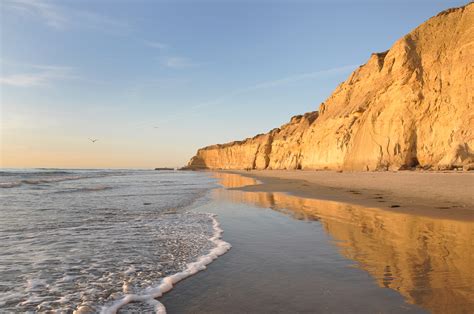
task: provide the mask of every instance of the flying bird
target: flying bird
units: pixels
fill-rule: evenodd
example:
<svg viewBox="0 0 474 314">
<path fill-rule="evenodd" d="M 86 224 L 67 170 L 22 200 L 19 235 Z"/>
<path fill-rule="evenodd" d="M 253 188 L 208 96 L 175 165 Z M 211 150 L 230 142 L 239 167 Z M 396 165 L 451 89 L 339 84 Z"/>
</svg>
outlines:
<svg viewBox="0 0 474 314">
<path fill-rule="evenodd" d="M 89 138 L 89 140 L 93 143 L 94 143 L 99 140 L 97 139 L 93 139 Z"/>
</svg>

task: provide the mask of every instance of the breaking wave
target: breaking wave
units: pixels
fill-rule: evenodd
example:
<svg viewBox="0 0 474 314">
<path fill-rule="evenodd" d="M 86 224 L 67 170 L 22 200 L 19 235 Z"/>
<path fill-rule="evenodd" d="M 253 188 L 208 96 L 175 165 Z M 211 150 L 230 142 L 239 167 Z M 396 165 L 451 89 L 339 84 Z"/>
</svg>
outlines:
<svg viewBox="0 0 474 314">
<path fill-rule="evenodd" d="M 0 183 L 0 188 L 9 188 L 18 187 L 24 185 L 24 184 L 33 185 L 47 184 L 65 181 L 74 180 L 84 179 L 89 178 L 93 178 L 93 176 L 68 176 L 66 177 L 42 178 L 40 179 L 23 179 L 15 181 L 9 182 L 4 182 Z"/>
<path fill-rule="evenodd" d="M 213 221 L 214 235 L 209 239 L 215 246 L 208 253 L 200 257 L 194 262 L 188 263 L 183 271 L 178 272 L 163 278 L 157 286 L 153 286 L 146 289 L 141 293 L 135 294 L 128 294 L 108 306 L 104 306 L 101 311 L 101 314 L 115 314 L 120 308 L 129 303 L 134 302 L 144 302 L 153 306 L 157 314 L 166 314 L 166 309 L 164 305 L 156 299 L 160 297 L 171 290 L 176 283 L 206 269 L 206 266 L 219 257 L 227 252 L 231 248 L 231 244 L 221 239 L 223 231 L 220 227 L 219 223 L 213 214 L 209 214 Z M 133 268 L 128 270 L 129 271 L 134 272 Z"/>
</svg>

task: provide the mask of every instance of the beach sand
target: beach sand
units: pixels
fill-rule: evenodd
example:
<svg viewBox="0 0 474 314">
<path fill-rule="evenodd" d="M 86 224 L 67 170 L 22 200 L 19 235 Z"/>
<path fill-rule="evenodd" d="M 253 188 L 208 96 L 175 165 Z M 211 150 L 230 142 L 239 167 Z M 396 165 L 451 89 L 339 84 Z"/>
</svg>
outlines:
<svg viewBox="0 0 474 314">
<path fill-rule="evenodd" d="M 285 172 L 286 179 L 276 178 L 278 172 L 244 172 L 244 176 L 227 172 L 214 173 L 224 187 L 213 191 L 213 201 L 197 210 L 216 213 L 224 231 L 224 240 L 233 244 L 231 250 L 208 266 L 208 270 L 199 273 L 180 283 L 161 299 L 169 313 L 421 313 L 428 311 L 435 313 L 466 313 L 474 307 L 474 291 L 471 285 L 474 279 L 471 269 L 474 253 L 472 243 L 474 224 L 466 195 L 457 197 L 454 203 L 443 194 L 437 201 L 450 205 L 449 214 L 434 212 L 435 216 L 429 216 L 429 197 L 402 196 L 405 188 L 399 185 L 396 193 L 367 179 L 362 187 L 353 188 L 350 173 L 342 184 L 340 179 L 330 179 L 331 186 L 301 180 L 298 175 L 310 176 L 312 172 Z M 369 204 L 383 205 L 370 197 L 380 194 L 392 205 L 392 200 L 405 207 L 384 209 L 369 206 Z M 463 180 L 471 181 L 472 177 L 462 175 Z M 257 186 L 256 177 L 264 183 Z M 450 214 L 455 211 L 462 211 L 461 215 Z M 424 181 L 415 175 L 415 182 Z M 327 195 L 318 194 L 327 191 L 333 191 Z M 372 174 L 361 174 L 369 179 Z M 392 178 L 393 186 L 399 180 Z"/>
<path fill-rule="evenodd" d="M 352 172 L 318 171 L 272 170 L 263 171 L 233 171 L 229 173 L 235 173 L 257 179 L 264 184 L 239 188 L 245 191 L 274 192 L 283 192 L 302 197 L 329 200 L 385 209 L 401 212 L 407 212 L 435 217 L 474 220 L 474 172 L 429 172 L 409 171 L 387 172 Z"/>
</svg>

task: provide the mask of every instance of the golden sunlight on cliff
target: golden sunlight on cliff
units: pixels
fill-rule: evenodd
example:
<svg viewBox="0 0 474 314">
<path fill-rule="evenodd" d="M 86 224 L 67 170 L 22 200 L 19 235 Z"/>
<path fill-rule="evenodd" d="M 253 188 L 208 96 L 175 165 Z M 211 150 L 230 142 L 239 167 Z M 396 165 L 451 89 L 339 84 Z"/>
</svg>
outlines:
<svg viewBox="0 0 474 314">
<path fill-rule="evenodd" d="M 240 141 L 204 147 L 190 160 L 188 167 L 192 169 L 297 169 L 394 170 L 416 167 L 439 169 L 463 168 L 467 170 L 474 169 L 474 91 L 474 2 L 463 7 L 447 10 L 430 19 L 400 39 L 387 51 L 372 54 L 366 63 L 354 71 L 319 107 L 319 111 L 293 117 L 290 122 L 267 133 Z"/>
</svg>

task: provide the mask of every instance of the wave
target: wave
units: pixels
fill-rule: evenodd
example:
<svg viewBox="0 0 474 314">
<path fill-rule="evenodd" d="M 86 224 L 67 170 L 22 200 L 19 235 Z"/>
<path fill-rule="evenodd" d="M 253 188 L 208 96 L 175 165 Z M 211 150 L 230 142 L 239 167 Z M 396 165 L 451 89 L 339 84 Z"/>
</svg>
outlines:
<svg viewBox="0 0 474 314">
<path fill-rule="evenodd" d="M 157 314 L 166 314 L 166 309 L 164 305 L 156 299 L 160 297 L 171 290 L 176 283 L 201 271 L 206 269 L 206 266 L 219 257 L 227 252 L 231 248 L 231 244 L 221 239 L 223 231 L 214 214 L 209 214 L 213 221 L 213 227 L 214 231 L 213 235 L 209 240 L 215 244 L 215 247 L 206 254 L 198 258 L 197 261 L 187 264 L 186 269 L 182 271 L 166 277 L 162 279 L 159 285 L 145 289 L 142 294 L 128 294 L 113 303 L 109 306 L 104 306 L 101 311 L 101 314 L 115 314 L 120 308 L 129 303 L 134 302 L 146 302 L 153 305 Z"/>
<path fill-rule="evenodd" d="M 4 183 L 0 183 L 0 188 L 11 188 L 20 186 L 23 184 L 20 182 L 6 182 Z"/>
<path fill-rule="evenodd" d="M 77 180 L 90 178 L 94 178 L 97 176 L 69 176 L 65 177 L 44 178 L 34 179 L 21 179 L 16 181 L 10 182 L 6 182 L 0 183 L 0 188 L 9 188 L 18 187 L 24 184 L 32 185 L 36 185 L 53 183 L 72 180 Z"/>
<path fill-rule="evenodd" d="M 56 193 L 66 193 L 83 192 L 93 192 L 106 190 L 111 189 L 113 188 L 109 186 L 92 186 L 94 187 L 90 187 L 78 188 L 70 189 L 59 191 L 53 192 Z"/>
<path fill-rule="evenodd" d="M 0 171 L 0 176 L 22 176 L 26 175 L 31 176 L 44 176 L 59 175 L 72 174 L 75 172 L 60 170 L 52 170 L 50 171 Z"/>
</svg>

